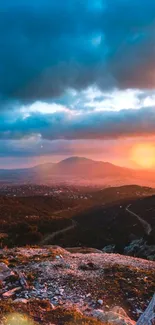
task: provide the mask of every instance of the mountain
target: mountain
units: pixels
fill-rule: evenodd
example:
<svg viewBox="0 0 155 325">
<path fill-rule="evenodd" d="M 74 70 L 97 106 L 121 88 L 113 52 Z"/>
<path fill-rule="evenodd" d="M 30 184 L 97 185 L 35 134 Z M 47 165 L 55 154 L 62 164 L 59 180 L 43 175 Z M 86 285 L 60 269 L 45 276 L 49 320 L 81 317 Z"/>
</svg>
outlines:
<svg viewBox="0 0 155 325">
<path fill-rule="evenodd" d="M 126 175 L 128 170 L 125 168 L 119 167 L 107 162 L 97 161 L 81 157 L 70 157 L 58 163 L 54 166 L 53 165 L 52 171 L 54 174 L 69 175 L 79 176 L 87 178 L 94 177 L 103 177 L 110 176 L 114 175 L 117 176 L 121 174 Z"/>
<path fill-rule="evenodd" d="M 130 184 L 136 184 L 155 187 L 155 173 L 147 171 L 138 171 L 123 167 L 117 166 L 108 162 L 96 161 L 87 158 L 81 157 L 70 157 L 57 163 L 48 163 L 40 165 L 35 166 L 31 168 L 8 170 L 6 169 L 0 170 L 0 182 L 3 183 L 38 183 L 46 184 L 54 182 L 63 183 L 61 182 L 76 183 L 77 185 L 86 183 L 88 185 L 95 184 L 107 186 L 116 186 Z"/>
</svg>

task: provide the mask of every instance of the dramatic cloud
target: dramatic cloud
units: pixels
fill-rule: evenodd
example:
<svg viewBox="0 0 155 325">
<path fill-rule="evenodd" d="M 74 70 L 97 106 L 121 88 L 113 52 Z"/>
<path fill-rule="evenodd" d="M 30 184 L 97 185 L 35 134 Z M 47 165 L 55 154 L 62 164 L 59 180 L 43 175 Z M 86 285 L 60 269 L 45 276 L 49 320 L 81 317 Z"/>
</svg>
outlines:
<svg viewBox="0 0 155 325">
<path fill-rule="evenodd" d="M 26 157 L 45 157 L 78 154 L 97 155 L 103 146 L 105 155 L 103 159 L 117 155 L 118 146 L 114 147 L 114 138 L 119 144 L 122 140 L 126 142 L 145 137 L 151 139 L 155 136 L 155 0 L 55 0 L 1 0 L 0 5 L 0 162 L 13 156 L 26 161 Z M 119 155 L 124 159 L 123 153 L 119 151 Z"/>
<path fill-rule="evenodd" d="M 55 1 L 47 0 L 1 0 L 0 5 L 0 97 L 2 101 L 27 101 L 43 100 L 47 101 L 63 93 L 66 89 L 71 88 L 82 90 L 94 84 L 103 89 L 115 87 L 122 88 L 155 88 L 155 57 L 154 53 L 155 43 L 155 0 L 93 0 L 89 1 L 69 0 L 59 0 Z"/>
<path fill-rule="evenodd" d="M 101 153 L 101 149 L 104 150 L 104 154 L 109 152 L 109 145 L 113 144 L 114 146 L 115 141 L 110 141 L 106 142 L 101 140 L 100 141 L 96 140 L 91 141 L 83 140 L 55 140 L 53 141 L 45 140 L 38 136 L 31 137 L 21 140 L 4 140 L 2 143 L 0 140 L 0 158 L 5 157 L 19 157 L 17 158 L 24 157 L 51 157 L 62 156 L 75 155 L 79 154 L 80 155 L 95 155 Z"/>
<path fill-rule="evenodd" d="M 129 109 L 117 111 L 80 111 L 80 112 L 73 110 L 73 111 L 65 109 L 51 114 L 47 114 L 36 112 L 29 113 L 25 117 L 22 112 L 20 115 L 14 114 L 12 118 L 11 118 L 4 114 L 3 118 L 0 122 L 0 139 L 21 139 L 32 136 L 40 136 L 41 138 L 50 140 L 65 139 L 69 140 L 76 139 L 109 139 L 126 137 L 155 135 L 155 111 L 154 107 L 145 108 L 137 109 Z"/>
</svg>

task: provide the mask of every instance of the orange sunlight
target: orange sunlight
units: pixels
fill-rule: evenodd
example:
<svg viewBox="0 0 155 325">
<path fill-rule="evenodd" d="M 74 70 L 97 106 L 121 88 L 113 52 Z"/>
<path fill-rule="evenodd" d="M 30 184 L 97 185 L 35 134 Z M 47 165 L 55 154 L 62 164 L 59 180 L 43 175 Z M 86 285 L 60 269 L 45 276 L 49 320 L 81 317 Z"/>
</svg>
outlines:
<svg viewBox="0 0 155 325">
<path fill-rule="evenodd" d="M 131 151 L 131 157 L 132 161 L 138 165 L 142 168 L 150 169 L 154 167 L 155 167 L 155 146 L 151 144 L 147 144 L 146 143 L 142 144 L 138 144 L 133 147 Z"/>
</svg>

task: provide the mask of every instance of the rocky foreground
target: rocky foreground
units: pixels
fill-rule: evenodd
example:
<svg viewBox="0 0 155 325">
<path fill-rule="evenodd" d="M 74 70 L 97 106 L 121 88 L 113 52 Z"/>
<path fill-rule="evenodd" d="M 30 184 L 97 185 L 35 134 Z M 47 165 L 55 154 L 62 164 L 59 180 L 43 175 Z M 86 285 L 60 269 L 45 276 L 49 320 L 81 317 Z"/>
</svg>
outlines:
<svg viewBox="0 0 155 325">
<path fill-rule="evenodd" d="M 149 304 L 155 291 L 155 262 L 116 254 L 107 254 L 93 250 L 75 249 L 65 250 L 59 247 L 48 246 L 41 248 L 18 248 L 0 251 L 0 318 L 1 324 L 28 324 L 18 320 L 14 323 L 7 321 L 7 315 L 13 312 L 18 312 L 29 315 L 34 323 L 47 325 L 54 324 L 59 325 L 63 324 L 70 325 L 75 322 L 79 324 L 101 324 L 133 325 L 143 313 Z"/>
</svg>

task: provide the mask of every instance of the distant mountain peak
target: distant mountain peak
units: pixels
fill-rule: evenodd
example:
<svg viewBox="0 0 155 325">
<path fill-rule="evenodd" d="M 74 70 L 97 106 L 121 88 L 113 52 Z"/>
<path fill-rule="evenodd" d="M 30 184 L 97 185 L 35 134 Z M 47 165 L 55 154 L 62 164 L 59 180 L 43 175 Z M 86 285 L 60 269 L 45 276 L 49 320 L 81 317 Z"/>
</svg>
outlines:
<svg viewBox="0 0 155 325">
<path fill-rule="evenodd" d="M 59 162 L 59 164 L 64 163 L 69 163 L 84 162 L 93 162 L 93 160 L 88 158 L 76 156 L 72 156 L 70 157 L 69 157 Z"/>
</svg>

